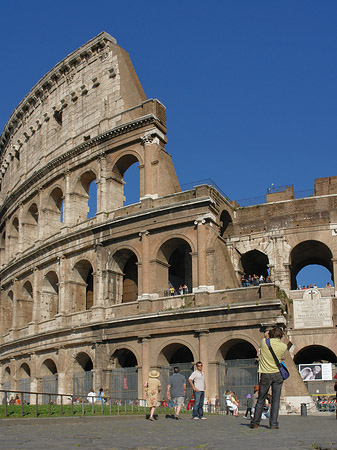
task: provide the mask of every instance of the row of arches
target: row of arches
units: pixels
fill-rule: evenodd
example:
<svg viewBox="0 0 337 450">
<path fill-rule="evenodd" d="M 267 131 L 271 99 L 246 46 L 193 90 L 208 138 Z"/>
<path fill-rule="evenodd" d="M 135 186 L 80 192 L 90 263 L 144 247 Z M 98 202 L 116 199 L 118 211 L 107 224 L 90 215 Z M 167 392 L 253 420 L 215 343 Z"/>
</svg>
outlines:
<svg viewBox="0 0 337 450">
<path fill-rule="evenodd" d="M 290 287 L 292 290 L 297 289 L 301 275 L 301 271 L 307 267 L 313 265 L 322 267 L 326 271 L 325 280 L 334 283 L 333 274 L 333 256 L 329 247 L 325 244 L 319 241 L 309 240 L 300 243 L 293 248 L 290 254 L 290 271 L 291 285 Z M 268 255 L 259 250 L 251 250 L 241 255 L 242 270 L 247 276 L 255 274 L 259 277 L 261 274 L 265 279 L 269 274 L 269 260 Z M 315 278 L 312 282 L 316 282 Z"/>
<path fill-rule="evenodd" d="M 84 171 L 71 183 L 65 175 L 65 180 L 57 182 L 52 186 L 43 190 L 27 204 L 22 205 L 7 221 L 2 223 L 0 230 L 0 264 L 4 265 L 17 255 L 34 245 L 37 240 L 49 237 L 60 231 L 62 226 L 72 226 L 94 217 L 98 210 L 112 210 L 140 201 L 139 159 L 133 154 L 120 157 L 114 165 L 110 164 L 106 174 L 98 176 L 102 171 L 100 167 L 93 167 Z M 104 202 L 100 192 L 104 189 L 110 191 L 107 202 Z M 110 188 L 107 189 L 101 185 L 109 183 Z"/>
<path fill-rule="evenodd" d="M 67 314 L 85 311 L 89 311 L 97 302 L 98 291 L 97 287 L 99 283 L 103 284 L 103 296 L 107 299 L 108 305 L 133 302 L 137 300 L 141 293 L 139 287 L 139 256 L 129 248 L 123 248 L 110 255 L 104 264 L 107 268 L 98 275 L 96 266 L 98 262 L 83 258 L 66 267 L 70 270 L 63 270 L 59 264 L 52 270 L 46 270 L 40 273 L 33 273 L 28 280 L 16 281 L 5 291 L 1 292 L 1 306 L 3 321 L 3 332 L 5 333 L 12 328 L 21 328 L 33 321 L 40 322 L 52 319 L 61 312 Z M 168 286 L 173 286 L 177 294 L 180 286 L 185 285 L 188 292 L 192 292 L 192 265 L 191 246 L 181 238 L 176 238 L 165 241 L 158 251 L 156 260 L 161 262 L 157 264 L 158 278 L 157 293 L 161 296 L 166 295 Z M 102 301 L 102 292 L 99 300 Z"/>
<path fill-rule="evenodd" d="M 141 364 L 136 355 L 131 349 L 122 346 L 113 352 L 108 363 L 106 361 L 106 367 L 110 367 L 111 376 L 105 381 L 108 385 L 103 387 L 113 398 L 138 398 L 138 369 Z M 220 346 L 217 353 L 217 365 L 226 367 L 227 380 L 223 380 L 222 390 L 228 382 L 232 382 L 232 375 L 241 371 L 245 368 L 256 373 L 257 366 L 256 361 L 257 353 L 255 347 L 249 342 L 242 339 L 231 339 Z M 193 365 L 197 358 L 188 346 L 177 342 L 169 344 L 160 351 L 155 366 L 161 373 L 162 384 L 166 383 L 173 366 L 179 366 L 186 377 L 194 370 Z M 95 383 L 94 375 L 95 369 L 92 358 L 87 352 L 81 351 L 74 358 L 72 373 L 73 378 L 72 387 L 74 394 L 85 395 Z M 333 351 L 323 346 L 313 345 L 304 348 L 297 352 L 294 359 L 295 364 L 311 364 L 317 362 L 330 362 L 337 365 L 337 357 Z M 47 357 L 39 366 L 37 376 L 40 381 L 39 390 L 45 392 L 58 393 L 58 370 L 57 365 L 53 359 Z M 15 388 L 24 391 L 30 391 L 31 375 L 31 369 L 29 363 L 23 362 L 19 367 L 16 373 L 17 384 Z M 11 373 L 10 367 L 8 365 L 3 371 L 2 385 L 4 389 L 10 389 Z"/>
</svg>

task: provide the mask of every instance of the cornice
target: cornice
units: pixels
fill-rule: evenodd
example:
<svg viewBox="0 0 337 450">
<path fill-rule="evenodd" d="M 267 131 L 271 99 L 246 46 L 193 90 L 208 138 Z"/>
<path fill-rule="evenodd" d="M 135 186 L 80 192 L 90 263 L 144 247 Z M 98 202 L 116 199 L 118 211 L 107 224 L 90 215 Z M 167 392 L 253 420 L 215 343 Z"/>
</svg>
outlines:
<svg viewBox="0 0 337 450">
<path fill-rule="evenodd" d="M 78 70 L 79 66 L 87 66 L 97 54 L 102 60 L 108 55 L 104 55 L 104 50 L 110 42 L 112 44 L 117 44 L 117 40 L 105 32 L 103 32 L 98 35 L 66 57 L 47 73 L 43 78 L 39 80 L 31 90 L 20 103 L 11 115 L 0 137 L 0 155 L 2 154 L 11 137 L 16 131 L 26 116 L 30 115 L 32 109 L 41 104 L 49 95 L 50 91 L 54 90 L 60 84 L 71 79 L 73 71 Z"/>
<path fill-rule="evenodd" d="M 153 114 L 149 114 L 118 126 L 87 141 L 80 144 L 52 160 L 42 168 L 35 172 L 13 192 L 6 198 L 0 208 L 0 221 L 7 210 L 10 204 L 16 202 L 21 195 L 25 192 L 41 178 L 48 174 L 51 170 L 56 168 L 71 160 L 75 157 L 96 146 L 116 137 L 140 128 L 157 122 L 160 125 L 159 119 Z"/>
</svg>

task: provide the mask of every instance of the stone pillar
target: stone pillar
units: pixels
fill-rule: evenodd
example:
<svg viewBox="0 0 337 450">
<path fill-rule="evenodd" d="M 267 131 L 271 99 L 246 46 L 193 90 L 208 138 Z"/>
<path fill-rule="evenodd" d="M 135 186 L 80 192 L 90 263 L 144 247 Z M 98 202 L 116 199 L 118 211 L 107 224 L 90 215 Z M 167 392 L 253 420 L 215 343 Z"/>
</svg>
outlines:
<svg viewBox="0 0 337 450">
<path fill-rule="evenodd" d="M 95 246 L 96 260 L 96 268 L 94 280 L 94 298 L 92 310 L 92 320 L 102 320 L 104 317 L 104 308 L 103 310 L 104 302 L 104 287 L 103 276 L 104 260 L 103 262 L 104 250 L 101 243 Z"/>
<path fill-rule="evenodd" d="M 204 219 L 198 219 L 194 222 L 197 232 L 197 261 L 198 283 L 198 290 L 207 290 L 207 258 L 206 251 L 207 245 L 206 220 Z"/>
<path fill-rule="evenodd" d="M 208 348 L 208 344 L 209 330 L 204 329 L 206 330 L 197 330 L 199 341 L 199 360 L 202 361 L 203 365 L 203 370 L 205 377 L 206 386 L 206 390 L 205 394 L 209 392 L 209 387 L 210 382 L 209 378 L 208 361 L 209 363 L 208 356 L 209 351 Z"/>
<path fill-rule="evenodd" d="M 18 239 L 18 252 L 20 255 L 23 251 L 24 247 L 24 235 L 23 216 L 23 205 L 24 204 L 20 203 L 19 208 L 18 218 L 19 222 Z"/>
<path fill-rule="evenodd" d="M 67 291 L 66 287 L 67 271 L 66 269 L 67 261 L 64 255 L 63 255 L 58 258 L 59 266 L 59 294 L 58 315 L 62 315 L 62 316 L 66 314 L 66 309 Z"/>
<path fill-rule="evenodd" d="M 141 189 L 142 194 L 142 198 L 152 197 L 152 168 L 151 164 L 152 156 L 152 146 L 154 139 L 150 133 L 146 133 L 143 137 L 141 137 L 142 144 L 144 147 L 144 170 L 143 168 L 144 176 L 143 180 L 144 184 L 143 189 Z"/>
<path fill-rule="evenodd" d="M 12 322 L 12 326 L 11 328 L 15 329 L 17 328 L 18 316 L 18 308 L 17 304 L 18 300 L 18 296 L 19 292 L 18 293 L 19 288 L 19 284 L 17 279 L 14 279 L 13 282 L 13 311 Z"/>
<path fill-rule="evenodd" d="M 106 180 L 107 176 L 106 169 L 106 153 L 101 153 L 98 158 L 99 167 L 99 171 L 97 183 L 97 209 L 96 216 L 100 219 L 98 220 L 104 221 L 106 217 L 107 209 L 107 193 L 108 195 L 107 189 L 108 189 Z"/>
<path fill-rule="evenodd" d="M 44 221 L 45 217 L 44 210 L 44 201 L 43 197 L 44 191 L 41 187 L 39 190 L 39 199 L 38 212 L 39 214 L 38 219 L 39 217 L 38 224 L 38 240 L 39 240 L 43 239 L 44 231 Z"/>
<path fill-rule="evenodd" d="M 332 274 L 334 286 L 334 296 L 337 297 L 337 285 L 336 287 L 337 281 L 337 258 L 332 258 L 333 267 Z"/>
<path fill-rule="evenodd" d="M 142 357 L 141 374 L 138 378 L 138 394 L 140 399 L 145 399 L 144 385 L 147 381 L 150 370 L 150 352 L 151 336 L 141 336 L 138 338 L 142 347 L 141 351 Z M 163 391 L 163 386 L 162 389 Z"/>
<path fill-rule="evenodd" d="M 37 357 L 36 353 L 31 353 L 30 356 L 30 370 L 31 368 L 30 377 L 30 391 L 32 392 L 36 392 L 38 391 L 37 370 L 38 357 Z M 34 394 L 31 394 L 30 398 L 30 402 L 31 404 L 35 404 L 36 398 Z"/>
<path fill-rule="evenodd" d="M 142 289 L 140 297 L 142 298 L 150 296 L 151 290 L 150 266 L 150 232 L 145 230 L 139 233 L 139 237 L 142 243 Z"/>
<path fill-rule="evenodd" d="M 70 394 L 71 392 L 70 393 L 68 389 L 67 382 L 68 374 L 65 366 L 65 362 L 67 357 L 67 352 L 64 348 L 60 347 L 57 351 L 58 359 L 58 374 L 57 372 L 58 380 L 58 393 L 61 394 Z M 63 403 L 65 403 L 66 398 L 63 398 Z M 60 403 L 60 398 L 58 398 L 58 402 Z"/>
<path fill-rule="evenodd" d="M 33 303 L 32 320 L 32 324 L 37 324 L 40 320 L 40 313 L 39 315 L 40 307 L 40 300 L 42 285 L 43 281 L 41 279 L 39 270 L 35 267 L 33 273 Z M 37 331 L 34 326 L 32 332 Z"/>
<path fill-rule="evenodd" d="M 66 170 L 64 173 L 65 184 L 65 188 L 63 204 L 63 220 L 62 231 L 66 231 L 66 228 L 70 226 L 71 224 L 71 211 L 70 190 L 70 170 Z"/>
</svg>

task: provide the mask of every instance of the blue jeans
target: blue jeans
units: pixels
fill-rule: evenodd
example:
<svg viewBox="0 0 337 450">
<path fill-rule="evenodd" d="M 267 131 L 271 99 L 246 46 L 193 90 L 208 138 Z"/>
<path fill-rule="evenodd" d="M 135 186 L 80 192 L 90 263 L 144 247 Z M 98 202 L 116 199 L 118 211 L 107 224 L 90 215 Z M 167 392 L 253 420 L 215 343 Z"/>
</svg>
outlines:
<svg viewBox="0 0 337 450">
<path fill-rule="evenodd" d="M 260 381 L 259 386 L 259 394 L 257 402 L 255 407 L 254 416 L 252 420 L 251 419 L 251 424 L 259 424 L 262 416 L 265 400 L 267 396 L 270 386 L 272 390 L 271 407 L 269 421 L 271 427 L 275 427 L 278 426 L 278 416 L 280 404 L 280 399 L 283 382 L 283 378 L 279 372 L 275 373 L 261 373 Z"/>
<path fill-rule="evenodd" d="M 204 395 L 204 391 L 200 391 L 198 392 L 194 392 L 194 397 L 195 401 L 193 406 L 193 410 L 192 417 L 199 417 L 199 418 L 203 417 L 203 413 Z"/>
</svg>

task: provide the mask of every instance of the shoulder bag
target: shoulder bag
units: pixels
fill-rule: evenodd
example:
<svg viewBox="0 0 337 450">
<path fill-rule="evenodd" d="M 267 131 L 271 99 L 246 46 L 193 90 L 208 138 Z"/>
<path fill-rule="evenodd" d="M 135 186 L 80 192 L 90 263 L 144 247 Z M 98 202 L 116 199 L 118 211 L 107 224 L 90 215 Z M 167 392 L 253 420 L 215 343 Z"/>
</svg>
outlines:
<svg viewBox="0 0 337 450">
<path fill-rule="evenodd" d="M 282 361 L 280 362 L 276 356 L 271 346 L 270 339 L 268 338 L 266 338 L 266 343 L 270 351 L 271 352 L 275 362 L 282 376 L 283 380 L 285 380 L 289 378 L 290 376 L 290 374 L 286 366 Z"/>
</svg>

